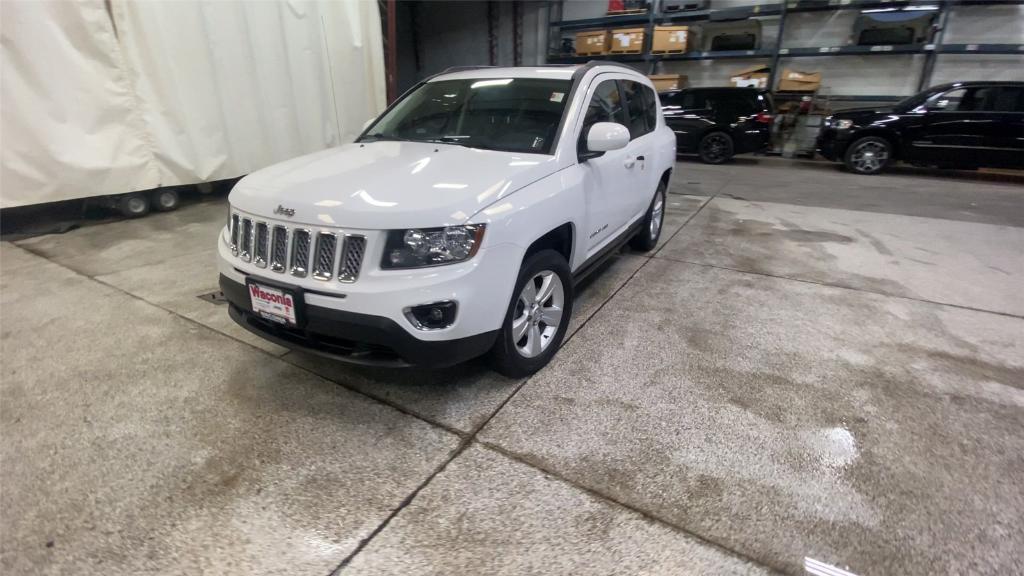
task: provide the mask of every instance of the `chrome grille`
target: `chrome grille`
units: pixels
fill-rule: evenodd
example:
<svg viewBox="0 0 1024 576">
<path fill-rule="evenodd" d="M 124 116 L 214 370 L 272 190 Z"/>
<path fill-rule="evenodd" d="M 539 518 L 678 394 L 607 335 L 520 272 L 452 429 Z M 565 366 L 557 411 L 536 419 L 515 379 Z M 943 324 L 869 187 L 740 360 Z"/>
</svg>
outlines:
<svg viewBox="0 0 1024 576">
<path fill-rule="evenodd" d="M 302 278 L 309 276 L 317 280 L 326 281 L 336 277 L 340 282 L 351 283 L 357 281 L 366 249 L 366 238 L 361 235 L 343 234 L 339 231 L 313 231 L 303 228 L 290 228 L 285 225 L 269 223 L 232 213 L 229 222 L 229 235 L 232 254 L 242 260 L 277 273 L 287 273 Z"/>
<path fill-rule="evenodd" d="M 231 251 L 234 256 L 238 256 L 238 250 L 239 218 L 238 214 L 233 214 L 231 220 L 230 236 L 231 238 Z"/>
<path fill-rule="evenodd" d="M 298 277 L 304 277 L 308 274 L 310 251 L 310 234 L 309 230 L 301 229 L 296 229 L 293 234 L 293 240 L 291 260 L 291 274 Z"/>
<path fill-rule="evenodd" d="M 273 226 L 272 244 L 270 258 L 270 269 L 275 272 L 283 272 L 286 266 L 287 260 L 288 236 L 287 229 L 283 226 Z"/>
<path fill-rule="evenodd" d="M 339 281 L 348 283 L 355 282 L 358 277 L 365 250 L 365 237 L 356 235 L 345 235 L 344 242 L 338 275 Z"/>
<path fill-rule="evenodd" d="M 317 241 L 312 273 L 314 278 L 320 280 L 328 280 L 332 277 L 333 273 L 337 241 L 336 236 L 332 233 L 319 233 L 317 236 Z"/>
<path fill-rule="evenodd" d="M 267 266 L 268 252 L 269 233 L 267 224 L 263 222 L 256 223 L 255 231 L 254 244 L 253 261 L 257 266 L 262 268 Z"/>
<path fill-rule="evenodd" d="M 239 256 L 243 261 L 251 261 L 252 227 L 252 220 L 245 217 L 242 221 Z"/>
</svg>

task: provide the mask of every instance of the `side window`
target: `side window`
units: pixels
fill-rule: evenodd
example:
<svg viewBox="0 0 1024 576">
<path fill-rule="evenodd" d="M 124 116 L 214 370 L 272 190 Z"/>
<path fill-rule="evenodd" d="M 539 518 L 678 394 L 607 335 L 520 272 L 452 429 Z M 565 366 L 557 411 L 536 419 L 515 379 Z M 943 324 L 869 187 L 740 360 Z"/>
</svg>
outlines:
<svg viewBox="0 0 1024 576">
<path fill-rule="evenodd" d="M 704 109 L 708 107 L 708 103 L 704 94 L 699 92 L 686 92 L 680 94 L 681 100 L 681 107 L 685 110 L 693 110 Z"/>
<path fill-rule="evenodd" d="M 1020 112 L 1024 113 L 1024 88 L 1004 86 L 1000 88 L 992 107 L 993 111 L 1004 112 Z"/>
<path fill-rule="evenodd" d="M 645 115 L 647 122 L 648 130 L 651 131 L 657 126 L 657 109 L 659 106 L 659 101 L 654 91 L 650 88 L 646 86 L 642 86 L 642 91 L 644 98 Z"/>
<path fill-rule="evenodd" d="M 615 80 L 605 80 L 598 85 L 586 110 L 579 145 L 584 146 L 590 127 L 597 122 L 613 122 L 627 125 L 618 86 Z"/>
<path fill-rule="evenodd" d="M 628 112 L 628 123 L 626 124 L 630 132 L 630 138 L 634 139 L 644 135 L 650 131 L 647 124 L 646 111 L 642 89 L 644 85 L 631 81 L 620 81 L 623 87 L 625 93 Z"/>
<path fill-rule="evenodd" d="M 962 112 L 980 111 L 991 110 L 997 87 L 965 87 L 948 91 L 937 97 L 928 104 L 927 109 L 931 111 Z"/>
</svg>

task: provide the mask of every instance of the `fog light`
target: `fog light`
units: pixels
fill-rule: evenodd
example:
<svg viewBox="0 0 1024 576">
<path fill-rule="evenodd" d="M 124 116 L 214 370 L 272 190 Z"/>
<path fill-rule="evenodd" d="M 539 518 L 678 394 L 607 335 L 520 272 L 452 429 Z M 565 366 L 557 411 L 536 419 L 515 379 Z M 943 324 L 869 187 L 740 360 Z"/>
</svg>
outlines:
<svg viewBox="0 0 1024 576">
<path fill-rule="evenodd" d="M 457 306 L 455 302 L 445 301 L 411 307 L 405 310 L 405 314 L 407 318 L 417 329 L 424 330 L 436 330 L 445 328 L 453 324 L 455 320 Z"/>
</svg>

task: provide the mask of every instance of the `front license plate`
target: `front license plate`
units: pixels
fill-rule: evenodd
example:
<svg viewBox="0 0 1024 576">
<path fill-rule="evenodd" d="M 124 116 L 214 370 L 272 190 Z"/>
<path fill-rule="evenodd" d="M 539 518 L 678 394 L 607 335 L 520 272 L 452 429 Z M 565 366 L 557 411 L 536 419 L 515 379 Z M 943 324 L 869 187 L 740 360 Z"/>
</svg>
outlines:
<svg viewBox="0 0 1024 576">
<path fill-rule="evenodd" d="M 297 325 L 296 303 L 294 295 L 286 291 L 250 282 L 248 286 L 251 300 L 252 311 L 265 319 L 291 326 Z"/>
</svg>

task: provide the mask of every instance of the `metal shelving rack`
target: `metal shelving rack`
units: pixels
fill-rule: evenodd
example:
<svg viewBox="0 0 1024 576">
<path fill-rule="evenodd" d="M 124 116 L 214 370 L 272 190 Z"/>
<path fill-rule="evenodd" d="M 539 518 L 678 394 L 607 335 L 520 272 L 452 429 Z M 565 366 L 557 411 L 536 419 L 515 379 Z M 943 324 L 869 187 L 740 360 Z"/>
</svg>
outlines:
<svg viewBox="0 0 1024 576">
<path fill-rule="evenodd" d="M 950 54 L 1024 54 L 1024 44 L 943 44 L 942 37 L 951 9 L 959 6 L 1024 5 L 1023 0 L 787 0 L 779 3 L 672 13 L 659 13 L 656 6 L 648 13 L 552 22 L 550 8 L 558 4 L 549 4 L 549 25 L 560 31 L 645 26 L 645 47 L 641 54 L 603 55 L 603 59 L 631 63 L 646 63 L 651 73 L 658 61 L 685 61 L 738 58 L 771 60 L 769 86 L 774 90 L 779 61 L 783 58 L 793 58 L 854 55 L 863 56 L 881 56 L 901 54 L 926 54 L 920 76 L 919 89 L 929 86 L 937 55 Z M 787 14 L 804 12 L 883 9 L 911 9 L 937 6 L 937 29 L 933 42 L 925 44 L 874 46 L 849 45 L 814 47 L 782 47 Z M 650 47 L 655 26 L 715 20 L 743 19 L 750 17 L 771 17 L 779 19 L 779 29 L 775 44 L 771 49 L 705 52 L 692 52 L 681 54 L 650 54 Z M 839 96 L 830 97 L 834 100 L 880 101 L 897 100 L 905 96 Z M 555 63 L 579 63 L 593 60 L 592 56 L 571 56 L 549 55 L 547 61 Z"/>
</svg>

